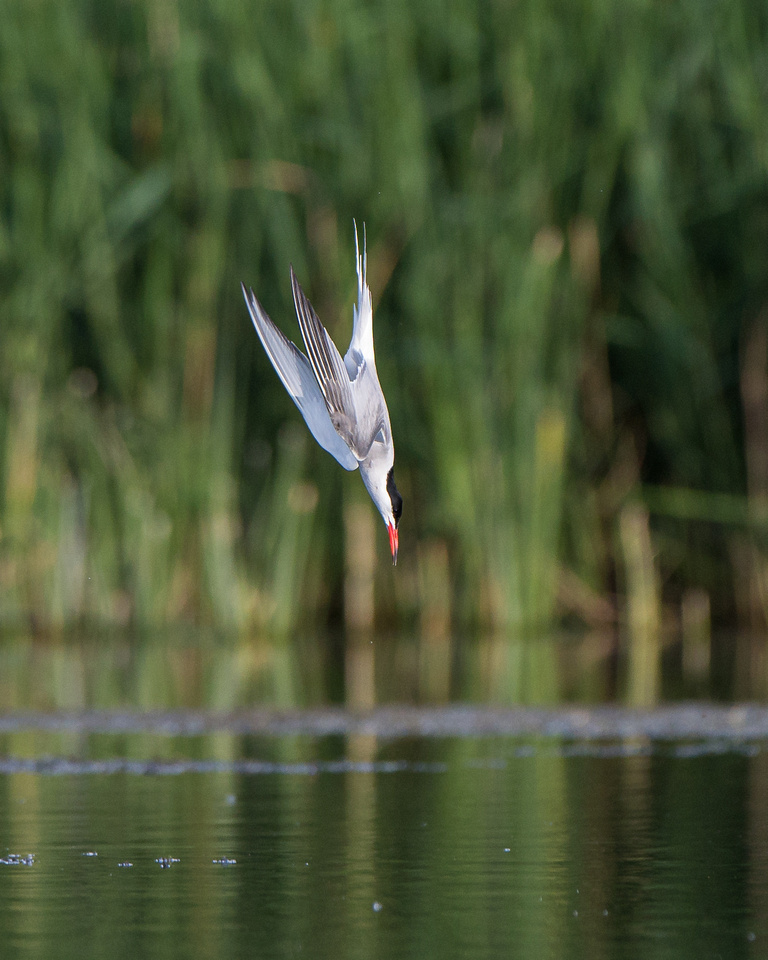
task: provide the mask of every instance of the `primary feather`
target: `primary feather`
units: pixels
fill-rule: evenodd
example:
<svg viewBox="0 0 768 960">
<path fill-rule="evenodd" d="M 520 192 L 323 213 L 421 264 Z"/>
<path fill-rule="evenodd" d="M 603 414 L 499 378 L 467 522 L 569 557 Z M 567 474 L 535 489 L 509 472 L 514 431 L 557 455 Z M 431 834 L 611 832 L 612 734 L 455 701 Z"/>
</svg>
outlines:
<svg viewBox="0 0 768 960">
<path fill-rule="evenodd" d="M 316 441 L 347 470 L 356 470 L 360 463 L 334 427 L 327 410 L 326 403 L 312 369 L 304 354 L 280 331 L 264 310 L 252 291 L 247 292 L 245 286 L 241 285 L 252 321 L 266 352 L 288 393 L 298 408 Z"/>
</svg>

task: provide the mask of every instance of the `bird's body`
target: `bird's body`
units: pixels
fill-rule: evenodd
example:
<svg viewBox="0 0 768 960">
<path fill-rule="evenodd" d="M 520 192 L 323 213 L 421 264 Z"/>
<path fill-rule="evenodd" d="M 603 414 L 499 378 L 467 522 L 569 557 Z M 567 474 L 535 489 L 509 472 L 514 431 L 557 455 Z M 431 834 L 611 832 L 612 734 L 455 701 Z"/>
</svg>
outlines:
<svg viewBox="0 0 768 960">
<path fill-rule="evenodd" d="M 367 257 L 365 246 L 361 257 L 355 229 L 358 292 L 351 342 L 343 359 L 305 295 L 291 267 L 292 292 L 300 329 L 307 352 L 306 356 L 276 327 L 253 294 L 241 286 L 252 321 L 269 358 L 289 394 L 296 404 L 316 441 L 347 470 L 360 469 L 362 479 L 388 530 L 393 559 L 396 564 L 398 548 L 398 527 L 403 502 L 394 482 L 394 448 L 388 410 L 376 371 L 373 340 L 371 293 L 366 281 Z"/>
</svg>

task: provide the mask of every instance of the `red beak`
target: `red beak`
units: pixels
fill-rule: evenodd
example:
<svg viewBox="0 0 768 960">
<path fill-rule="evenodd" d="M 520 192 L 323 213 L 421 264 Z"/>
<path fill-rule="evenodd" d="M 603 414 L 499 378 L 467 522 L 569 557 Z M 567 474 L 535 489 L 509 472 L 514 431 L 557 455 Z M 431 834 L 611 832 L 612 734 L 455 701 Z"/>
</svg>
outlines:
<svg viewBox="0 0 768 960">
<path fill-rule="evenodd" d="M 396 565 L 398 552 L 398 532 L 393 522 L 387 526 L 389 536 L 390 544 L 393 560 L 393 564 Z"/>
</svg>

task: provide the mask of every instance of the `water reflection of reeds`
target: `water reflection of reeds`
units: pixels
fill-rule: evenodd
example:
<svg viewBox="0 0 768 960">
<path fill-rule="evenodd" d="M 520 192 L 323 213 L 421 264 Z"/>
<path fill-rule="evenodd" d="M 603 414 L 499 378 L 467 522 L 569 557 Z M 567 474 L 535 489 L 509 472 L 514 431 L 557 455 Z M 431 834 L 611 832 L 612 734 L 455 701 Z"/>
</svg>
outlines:
<svg viewBox="0 0 768 960">
<path fill-rule="evenodd" d="M 282 642 L 236 642 L 155 634 L 145 639 L 101 636 L 95 639 L 47 641 L 6 637 L 0 647 L 0 702 L 3 714 L 101 710 L 157 711 L 198 709 L 219 714 L 248 708 L 295 709 L 340 704 L 360 713 L 389 704 L 445 705 L 451 703 L 546 706 L 567 703 L 591 705 L 613 701 L 631 706 L 651 706 L 654 701 L 642 701 L 636 694 L 646 677 L 632 675 L 639 668 L 628 638 L 617 647 L 613 634 L 597 633 L 584 635 L 448 637 L 438 645 L 430 635 L 361 636 L 342 645 L 329 636 L 301 639 L 299 658 Z M 744 666 L 758 664 L 762 638 L 714 636 L 715 659 L 703 674 L 698 660 L 693 671 L 686 665 L 689 654 L 679 638 L 661 646 L 665 679 L 657 700 L 713 698 L 745 701 L 764 696 L 762 675 Z"/>
</svg>

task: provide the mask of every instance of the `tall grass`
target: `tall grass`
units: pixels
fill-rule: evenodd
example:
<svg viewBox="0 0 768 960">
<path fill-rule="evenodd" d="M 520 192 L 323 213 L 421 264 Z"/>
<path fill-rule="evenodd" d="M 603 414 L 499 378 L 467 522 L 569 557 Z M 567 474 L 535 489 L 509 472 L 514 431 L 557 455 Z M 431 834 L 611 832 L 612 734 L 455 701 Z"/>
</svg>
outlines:
<svg viewBox="0 0 768 960">
<path fill-rule="evenodd" d="M 179 621 L 289 636 L 297 627 L 338 617 L 345 562 L 341 500 L 356 496 L 326 454 L 282 429 L 298 417 L 250 330 L 237 282 L 251 284 L 274 319 L 295 338 L 287 274 L 291 262 L 337 343 L 349 336 L 353 291 L 352 216 L 367 224 L 379 371 L 390 405 L 405 503 L 398 570 L 387 566 L 385 533 L 378 526 L 377 617 L 382 624 L 416 624 L 428 582 L 418 557 L 448 556 L 437 594 L 455 624 L 542 629 L 564 615 L 593 623 L 612 618 L 613 591 L 627 587 L 619 515 L 630 501 L 647 500 L 659 591 L 671 603 L 693 586 L 711 595 L 714 614 L 762 622 L 767 573 L 762 504 L 768 490 L 766 365 L 751 362 L 765 329 L 768 268 L 768 23 L 758 3 L 687 2 L 379 3 L 85 2 L 5 2 L 0 47 L 0 612 L 4 624 L 31 622 L 52 629 L 89 621 L 150 626 Z M 667 486 L 683 501 L 727 494 L 744 505 L 740 521 L 664 509 Z"/>
</svg>

